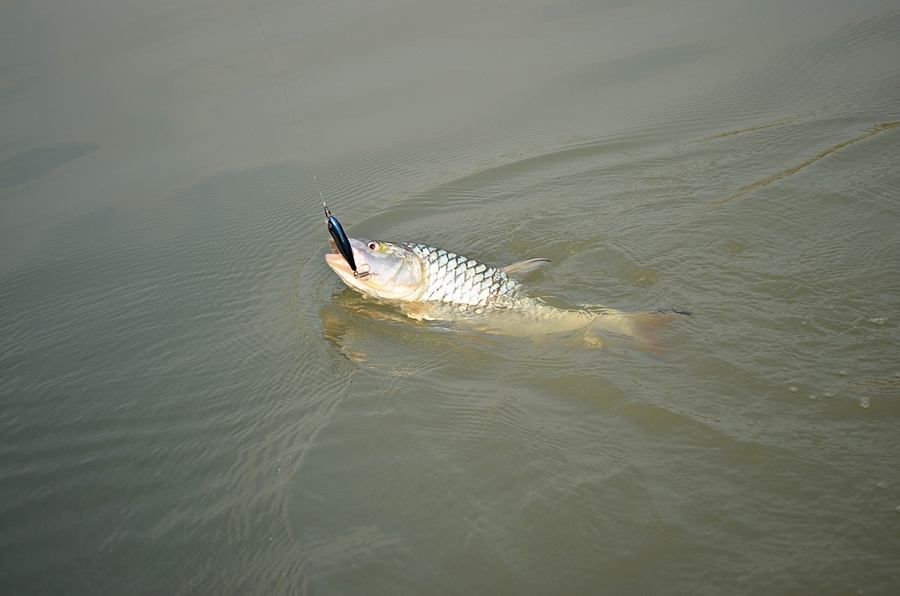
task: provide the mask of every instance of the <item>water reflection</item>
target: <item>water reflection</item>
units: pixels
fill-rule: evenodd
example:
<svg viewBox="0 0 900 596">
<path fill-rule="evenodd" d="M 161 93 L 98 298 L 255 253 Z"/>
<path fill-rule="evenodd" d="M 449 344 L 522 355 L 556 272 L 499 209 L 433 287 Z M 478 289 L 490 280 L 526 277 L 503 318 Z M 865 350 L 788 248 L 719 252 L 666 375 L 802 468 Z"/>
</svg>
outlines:
<svg viewBox="0 0 900 596">
<path fill-rule="evenodd" d="M 322 323 L 322 336 L 350 361 L 361 362 L 368 360 L 368 355 L 363 344 L 375 336 L 384 334 L 388 329 L 383 326 L 387 323 L 400 324 L 412 327 L 425 325 L 408 318 L 402 312 L 382 303 L 365 298 L 349 289 L 345 289 L 336 293 L 324 305 L 319 312 Z"/>
</svg>

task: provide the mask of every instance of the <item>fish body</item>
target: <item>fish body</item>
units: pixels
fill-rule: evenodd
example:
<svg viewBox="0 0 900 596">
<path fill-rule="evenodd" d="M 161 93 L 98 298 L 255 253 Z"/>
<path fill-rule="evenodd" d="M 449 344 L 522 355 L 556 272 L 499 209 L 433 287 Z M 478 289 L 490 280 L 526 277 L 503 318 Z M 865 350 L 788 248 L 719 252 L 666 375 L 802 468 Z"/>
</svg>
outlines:
<svg viewBox="0 0 900 596">
<path fill-rule="evenodd" d="M 402 246 L 420 258 L 424 272 L 424 291 L 418 300 L 458 306 L 463 310 L 479 311 L 487 307 L 508 307 L 525 296 L 521 285 L 500 269 L 442 249 L 420 244 L 407 243 Z"/>
<path fill-rule="evenodd" d="M 526 336 L 581 331 L 588 342 L 597 345 L 601 343 L 594 332 L 603 331 L 641 339 L 646 347 L 653 347 L 652 329 L 667 323 L 679 315 L 674 313 L 633 313 L 597 306 L 574 309 L 559 308 L 527 295 L 522 284 L 511 277 L 512 272 L 524 272 L 544 263 L 547 259 L 535 259 L 501 268 L 493 267 L 446 250 L 418 243 L 396 243 L 349 238 L 357 271 L 353 271 L 340 253 L 325 254 L 326 262 L 348 286 L 364 295 L 396 303 L 409 317 L 419 320 L 459 320 L 483 331 L 512 335 Z"/>
<path fill-rule="evenodd" d="M 442 249 L 418 243 L 394 243 L 350 238 L 349 242 L 358 268 L 354 273 L 339 253 L 326 254 L 326 262 L 348 286 L 367 296 L 406 303 L 441 305 L 455 307 L 461 312 L 482 312 L 486 309 L 510 308 L 520 305 L 528 298 L 521 285 L 503 269 L 490 266 L 473 259 Z"/>
</svg>

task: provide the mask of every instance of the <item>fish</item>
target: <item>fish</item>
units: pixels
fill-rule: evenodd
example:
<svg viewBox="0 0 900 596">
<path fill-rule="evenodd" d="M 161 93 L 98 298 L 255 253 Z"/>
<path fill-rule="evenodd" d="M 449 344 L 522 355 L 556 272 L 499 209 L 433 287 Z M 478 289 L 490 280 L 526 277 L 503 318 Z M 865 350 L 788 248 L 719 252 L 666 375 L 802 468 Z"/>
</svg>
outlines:
<svg viewBox="0 0 900 596">
<path fill-rule="evenodd" d="M 578 308 L 563 308 L 552 305 L 537 297 L 529 296 L 523 284 L 513 277 L 533 271 L 548 264 L 550 259 L 534 258 L 501 267 L 495 267 L 456 253 L 422 243 L 398 243 L 367 239 L 347 238 L 356 268 L 352 267 L 333 241 L 333 251 L 325 255 L 326 263 L 348 287 L 367 297 L 397 305 L 407 317 L 419 321 L 456 321 L 485 332 L 517 336 L 539 336 L 576 332 L 580 333 L 582 341 L 589 346 L 604 347 L 604 333 L 637 339 L 643 350 L 659 354 L 662 350 L 655 332 L 677 319 L 690 315 L 686 311 L 629 312 L 599 305 L 583 305 Z"/>
</svg>

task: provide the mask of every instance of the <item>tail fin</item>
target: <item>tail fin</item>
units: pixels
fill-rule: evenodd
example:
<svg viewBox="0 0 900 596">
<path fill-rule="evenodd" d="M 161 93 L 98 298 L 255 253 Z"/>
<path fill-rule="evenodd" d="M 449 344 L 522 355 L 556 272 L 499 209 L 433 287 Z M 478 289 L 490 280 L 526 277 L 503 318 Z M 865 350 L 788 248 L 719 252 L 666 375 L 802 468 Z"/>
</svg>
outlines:
<svg viewBox="0 0 900 596">
<path fill-rule="evenodd" d="M 667 310 L 660 310 L 655 312 L 643 313 L 635 313 L 634 318 L 634 335 L 641 350 L 659 356 L 665 355 L 665 350 L 658 336 L 658 331 L 667 327 L 675 321 L 692 315 L 689 311 Z"/>
<path fill-rule="evenodd" d="M 605 330 L 613 333 L 630 337 L 636 340 L 640 350 L 661 357 L 665 352 L 657 332 L 675 321 L 691 315 L 688 311 L 664 310 L 653 312 L 633 312 L 607 311 L 596 318 L 592 326 L 600 330 Z"/>
</svg>

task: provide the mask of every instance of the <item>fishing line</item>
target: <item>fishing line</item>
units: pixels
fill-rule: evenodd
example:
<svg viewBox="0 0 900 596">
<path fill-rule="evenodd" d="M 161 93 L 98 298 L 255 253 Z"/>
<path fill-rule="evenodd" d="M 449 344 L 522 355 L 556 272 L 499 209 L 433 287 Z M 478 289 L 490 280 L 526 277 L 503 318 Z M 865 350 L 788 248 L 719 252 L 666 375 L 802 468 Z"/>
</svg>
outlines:
<svg viewBox="0 0 900 596">
<path fill-rule="evenodd" d="M 316 176 L 314 175 L 314 182 L 323 205 L 328 230 L 338 250 L 350 266 L 356 278 L 364 278 L 369 275 L 369 271 L 358 271 L 348 237 L 339 221 L 328 208 Z M 281 91 L 288 115 L 291 120 L 297 122 L 295 111 L 290 101 L 284 84 L 276 69 L 274 57 L 262 26 L 260 18 L 254 2 L 249 2 L 257 26 L 257 30 L 264 43 L 269 66 L 277 85 Z"/>
</svg>

